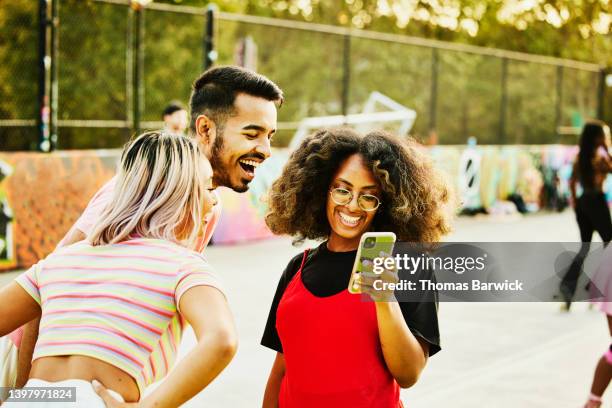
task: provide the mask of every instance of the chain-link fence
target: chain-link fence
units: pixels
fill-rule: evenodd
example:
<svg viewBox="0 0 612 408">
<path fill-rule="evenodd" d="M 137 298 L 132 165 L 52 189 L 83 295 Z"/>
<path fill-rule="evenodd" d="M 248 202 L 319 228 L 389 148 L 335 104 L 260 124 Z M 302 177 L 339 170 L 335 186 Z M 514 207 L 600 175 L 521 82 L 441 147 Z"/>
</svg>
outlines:
<svg viewBox="0 0 612 408">
<path fill-rule="evenodd" d="M 191 83 L 203 69 L 205 58 L 215 56 L 218 64 L 242 64 L 268 76 L 283 88 L 287 103 L 279 110 L 279 144 L 286 144 L 302 118 L 316 116 L 358 113 L 372 92 L 377 91 L 418 112 L 412 134 L 425 139 L 434 130 L 441 144 L 462 144 L 472 135 L 482 144 L 515 143 L 527 144 L 576 143 L 576 129 L 584 119 L 603 115 L 605 101 L 602 70 L 598 65 L 438 41 L 300 22 L 216 12 L 212 39 L 206 37 L 206 9 L 155 3 L 139 10 L 127 0 L 40 0 L 14 0 L 0 9 L 0 127 L 0 150 L 41 149 L 45 137 L 57 135 L 57 149 L 118 147 L 137 129 L 161 127 L 161 111 L 170 100 L 188 101 Z M 206 39 L 215 45 L 215 55 L 204 52 Z"/>
<path fill-rule="evenodd" d="M 0 66 L 0 124 L 1 144 L 2 148 L 14 150 L 26 150 L 36 148 L 38 136 L 36 125 L 39 116 L 38 107 L 38 88 L 40 68 L 38 58 L 39 30 L 38 4 L 33 1 L 4 2 L 0 10 Z"/>
<path fill-rule="evenodd" d="M 332 115 L 358 112 L 372 91 L 381 92 L 405 106 L 416 110 L 418 115 L 412 133 L 424 139 L 434 130 L 440 142 L 446 144 L 463 144 L 472 135 L 482 144 L 518 144 L 575 143 L 578 128 L 584 119 L 601 116 L 598 94 L 602 79 L 602 68 L 594 64 L 395 35 L 266 18 L 219 13 L 217 22 L 219 63 L 231 63 L 236 60 L 235 47 L 247 38 L 256 46 L 256 57 L 252 67 L 277 81 L 287 95 L 287 104 L 279 112 L 281 123 L 294 124 L 305 116 Z"/>
<path fill-rule="evenodd" d="M 116 4 L 84 2 L 76 0 L 61 0 L 59 4 L 59 12 L 58 89 L 57 127 L 58 131 L 58 148 L 97 148 L 120 145 L 130 133 L 133 98 L 132 94 L 131 79 L 132 29 L 135 22 L 131 9 Z"/>
</svg>

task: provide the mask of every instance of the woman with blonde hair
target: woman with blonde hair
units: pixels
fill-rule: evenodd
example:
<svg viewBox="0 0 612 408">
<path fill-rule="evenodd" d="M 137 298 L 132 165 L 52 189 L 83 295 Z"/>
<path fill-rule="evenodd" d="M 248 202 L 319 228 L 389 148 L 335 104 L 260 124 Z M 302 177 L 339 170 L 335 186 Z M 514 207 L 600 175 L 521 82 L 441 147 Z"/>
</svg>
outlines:
<svg viewBox="0 0 612 408">
<path fill-rule="evenodd" d="M 0 337 L 40 315 L 40 330 L 27 387 L 76 387 L 76 406 L 97 407 L 106 404 L 117 406 L 179 406 L 207 386 L 233 358 L 237 344 L 235 328 L 220 282 L 203 256 L 194 251 L 206 215 L 216 203 L 212 194 L 212 170 L 196 141 L 185 136 L 170 135 L 162 132 L 147 132 L 130 141 L 123 151 L 112 203 L 107 206 L 87 240 L 59 249 L 21 275 L 0 291 L 4 306 L 0 310 Z M 185 321 L 192 325 L 199 343 L 169 376 Z M 167 376 L 166 380 L 148 396 L 143 397 L 144 387 Z M 160 342 L 168 342 L 173 353 L 154 353 Z M 18 406 L 9 399 L 3 406 Z M 96 389 L 104 396 L 104 400 L 96 394 Z"/>
</svg>

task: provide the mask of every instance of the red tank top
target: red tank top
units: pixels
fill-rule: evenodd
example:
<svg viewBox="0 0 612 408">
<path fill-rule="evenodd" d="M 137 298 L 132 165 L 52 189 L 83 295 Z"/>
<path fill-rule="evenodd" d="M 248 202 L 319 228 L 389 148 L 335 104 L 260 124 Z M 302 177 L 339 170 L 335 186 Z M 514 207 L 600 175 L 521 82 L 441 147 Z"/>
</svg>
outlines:
<svg viewBox="0 0 612 408">
<path fill-rule="evenodd" d="M 277 330 L 282 344 L 286 367 L 285 375 L 282 381 L 279 398 L 279 408 L 397 408 L 402 406 L 399 396 L 399 386 L 386 367 L 379 339 L 375 303 L 362 301 L 360 296 L 351 294 L 346 290 L 332 296 L 316 297 L 303 284 L 301 275 L 307 255 L 306 250 L 300 268 L 288 285 L 280 301 L 277 312 Z"/>
</svg>

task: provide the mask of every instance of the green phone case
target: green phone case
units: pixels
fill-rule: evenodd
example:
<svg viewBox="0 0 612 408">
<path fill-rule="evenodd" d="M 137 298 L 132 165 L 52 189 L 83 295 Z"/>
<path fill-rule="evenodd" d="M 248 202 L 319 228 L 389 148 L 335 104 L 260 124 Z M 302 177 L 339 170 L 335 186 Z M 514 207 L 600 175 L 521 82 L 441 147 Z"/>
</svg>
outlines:
<svg viewBox="0 0 612 408">
<path fill-rule="evenodd" d="M 355 294 L 361 293 L 359 286 L 354 282 L 358 275 L 363 272 L 373 272 L 373 265 L 374 259 L 383 256 L 382 253 L 388 256 L 392 255 L 396 237 L 393 232 L 367 232 L 362 235 L 352 272 L 348 288 L 349 292 Z M 373 245 L 367 245 L 371 243 L 374 238 Z"/>
</svg>

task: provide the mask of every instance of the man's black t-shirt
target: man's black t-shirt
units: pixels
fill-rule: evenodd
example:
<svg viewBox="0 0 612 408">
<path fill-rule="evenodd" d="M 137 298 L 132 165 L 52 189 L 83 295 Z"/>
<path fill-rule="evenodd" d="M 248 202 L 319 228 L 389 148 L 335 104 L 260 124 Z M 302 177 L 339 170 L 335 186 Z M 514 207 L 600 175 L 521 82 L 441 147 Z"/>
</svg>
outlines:
<svg viewBox="0 0 612 408">
<path fill-rule="evenodd" d="M 302 271 L 302 281 L 307 290 L 317 297 L 328 297 L 339 293 L 347 288 L 357 251 L 341 252 L 332 252 L 327 247 L 327 241 L 310 251 L 307 258 Z M 440 351 L 440 339 L 437 312 L 437 294 L 433 292 L 422 292 L 423 302 L 400 302 L 399 305 L 406 324 L 414 335 L 423 339 L 429 344 L 429 355 L 431 356 Z M 284 352 L 276 328 L 276 316 L 278 305 L 289 283 L 298 271 L 303 259 L 303 253 L 300 253 L 290 260 L 281 277 L 273 300 L 262 339 L 261 344 L 278 352 Z M 400 270 L 400 279 L 402 274 Z"/>
</svg>

